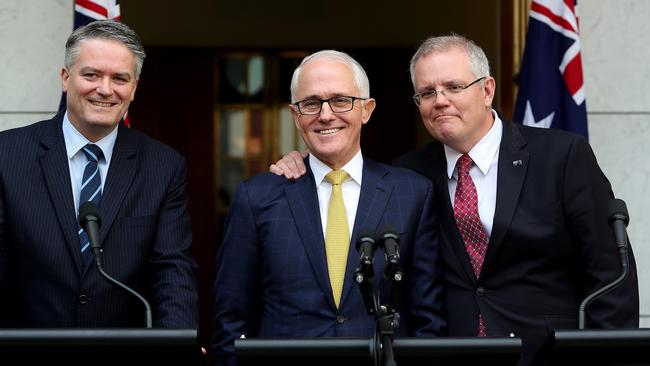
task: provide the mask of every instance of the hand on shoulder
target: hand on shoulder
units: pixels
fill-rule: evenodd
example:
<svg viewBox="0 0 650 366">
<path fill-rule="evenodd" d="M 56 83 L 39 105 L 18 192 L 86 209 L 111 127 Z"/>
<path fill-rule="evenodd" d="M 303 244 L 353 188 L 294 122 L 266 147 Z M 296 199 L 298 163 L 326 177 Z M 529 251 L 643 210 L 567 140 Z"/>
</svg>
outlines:
<svg viewBox="0 0 650 366">
<path fill-rule="evenodd" d="M 306 168 L 303 159 L 308 156 L 309 152 L 310 151 L 306 150 L 304 152 L 292 151 L 284 155 L 280 160 L 275 163 L 270 165 L 269 170 L 270 172 L 280 176 L 284 176 L 288 179 L 297 179 L 306 173 Z"/>
</svg>

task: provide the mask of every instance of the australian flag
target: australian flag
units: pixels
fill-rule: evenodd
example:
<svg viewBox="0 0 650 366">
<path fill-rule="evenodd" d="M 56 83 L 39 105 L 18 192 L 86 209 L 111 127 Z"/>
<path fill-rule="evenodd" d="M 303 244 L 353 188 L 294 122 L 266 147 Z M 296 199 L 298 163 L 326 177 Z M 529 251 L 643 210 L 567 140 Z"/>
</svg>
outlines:
<svg viewBox="0 0 650 366">
<path fill-rule="evenodd" d="M 73 30 L 97 20 L 104 20 L 111 19 L 116 21 L 120 21 L 120 9 L 119 0 L 74 0 L 74 25 Z M 64 93 L 61 98 L 59 110 L 62 110 L 66 108 L 66 98 Z M 127 116 L 125 114 L 124 119 L 125 124 L 129 125 Z"/>
<path fill-rule="evenodd" d="M 532 0 L 526 42 L 519 78 L 519 89 L 515 106 L 514 121 L 535 127 L 556 128 L 575 132 L 588 138 L 586 107 L 578 27 L 577 0 Z"/>
<path fill-rule="evenodd" d="M 74 9 L 75 13 L 74 26 L 74 30 L 81 26 L 88 24 L 96 20 L 103 20 L 110 19 L 120 21 L 120 9 L 119 0 L 75 0 L 75 4 Z"/>
</svg>

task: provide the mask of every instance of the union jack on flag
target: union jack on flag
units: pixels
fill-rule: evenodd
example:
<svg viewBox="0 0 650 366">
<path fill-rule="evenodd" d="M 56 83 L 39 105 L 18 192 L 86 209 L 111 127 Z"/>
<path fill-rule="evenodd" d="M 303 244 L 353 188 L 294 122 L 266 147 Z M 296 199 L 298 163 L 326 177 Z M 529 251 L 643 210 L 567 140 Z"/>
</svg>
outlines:
<svg viewBox="0 0 650 366">
<path fill-rule="evenodd" d="M 87 24 L 95 20 L 101 20 L 112 19 L 118 21 L 120 20 L 120 9 L 119 0 L 75 0 L 75 4 L 74 8 L 75 12 L 74 29 Z"/>
<path fill-rule="evenodd" d="M 73 30 L 97 20 L 105 20 L 110 19 L 120 21 L 121 18 L 119 0 L 74 0 L 74 25 Z M 63 94 L 61 99 L 59 111 L 66 108 L 66 103 L 65 94 Z M 124 124 L 129 126 L 128 111 L 124 118 Z"/>
<path fill-rule="evenodd" d="M 514 121 L 530 126 L 568 130 L 588 137 L 586 106 L 579 38 L 577 0 L 532 0 L 526 42 L 519 78 L 519 89 L 515 106 Z"/>
</svg>

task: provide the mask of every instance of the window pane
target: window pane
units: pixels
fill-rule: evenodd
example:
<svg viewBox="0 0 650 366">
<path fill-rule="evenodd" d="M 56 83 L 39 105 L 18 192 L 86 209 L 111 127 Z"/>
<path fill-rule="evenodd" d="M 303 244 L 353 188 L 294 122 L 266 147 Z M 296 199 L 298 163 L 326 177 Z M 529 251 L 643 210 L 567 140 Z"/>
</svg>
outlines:
<svg viewBox="0 0 650 366">
<path fill-rule="evenodd" d="M 225 103 L 243 103 L 246 99 L 247 84 L 246 86 L 247 59 L 243 58 L 224 58 L 220 60 L 220 70 L 219 81 L 220 79 L 219 98 L 220 102 Z"/>
<path fill-rule="evenodd" d="M 245 158 L 245 152 L 246 141 L 245 136 L 245 112 L 237 110 L 226 110 L 221 113 L 221 129 L 220 133 L 221 139 L 221 152 L 222 156 L 232 158 Z"/>
<path fill-rule="evenodd" d="M 263 102 L 264 92 L 263 94 L 264 88 L 265 77 L 264 70 L 264 59 L 259 56 L 254 56 L 256 57 L 251 57 L 248 63 L 248 88 L 247 93 L 250 102 Z"/>
<path fill-rule="evenodd" d="M 264 132 L 264 111 L 260 109 L 251 110 L 250 133 L 249 132 L 248 146 L 249 156 L 252 158 L 257 158 L 261 156 L 263 152 L 262 150 L 263 146 Z M 253 174 L 253 171 L 250 172 Z"/>
</svg>

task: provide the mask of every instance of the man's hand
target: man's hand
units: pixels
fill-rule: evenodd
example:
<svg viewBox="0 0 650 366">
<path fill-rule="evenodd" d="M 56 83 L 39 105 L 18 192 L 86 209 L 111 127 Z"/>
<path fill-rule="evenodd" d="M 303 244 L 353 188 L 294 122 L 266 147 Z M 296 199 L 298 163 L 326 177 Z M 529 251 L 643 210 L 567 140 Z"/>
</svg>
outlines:
<svg viewBox="0 0 650 366">
<path fill-rule="evenodd" d="M 275 163 L 270 165 L 269 171 L 275 174 L 280 176 L 284 175 L 288 179 L 296 179 L 300 177 L 306 173 L 306 168 L 303 159 L 308 155 L 309 151 L 305 150 L 302 154 L 297 151 L 292 151 L 283 156 L 280 160 Z"/>
</svg>

